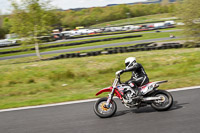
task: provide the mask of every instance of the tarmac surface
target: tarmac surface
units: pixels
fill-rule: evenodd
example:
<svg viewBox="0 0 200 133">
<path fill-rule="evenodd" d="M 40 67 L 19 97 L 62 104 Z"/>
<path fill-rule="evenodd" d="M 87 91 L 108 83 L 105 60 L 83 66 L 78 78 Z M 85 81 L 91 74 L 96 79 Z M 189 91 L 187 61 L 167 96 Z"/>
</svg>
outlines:
<svg viewBox="0 0 200 133">
<path fill-rule="evenodd" d="M 174 99 L 174 104 L 169 111 L 159 112 L 156 111 L 149 106 L 138 109 L 133 108 L 131 109 L 126 108 L 121 104 L 119 100 L 115 99 L 117 103 L 118 109 L 116 113 L 113 117 L 104 119 L 98 117 L 94 114 L 93 109 L 94 102 L 79 103 L 66 105 L 62 105 L 53 107 L 48 107 L 33 109 L 22 110 L 5 112 L 0 112 L 0 133 L 107 133 L 105 132 L 114 133 L 178 133 L 198 133 L 200 130 L 200 100 L 199 96 L 200 92 L 200 88 L 198 89 L 186 90 L 171 92 Z"/>
</svg>

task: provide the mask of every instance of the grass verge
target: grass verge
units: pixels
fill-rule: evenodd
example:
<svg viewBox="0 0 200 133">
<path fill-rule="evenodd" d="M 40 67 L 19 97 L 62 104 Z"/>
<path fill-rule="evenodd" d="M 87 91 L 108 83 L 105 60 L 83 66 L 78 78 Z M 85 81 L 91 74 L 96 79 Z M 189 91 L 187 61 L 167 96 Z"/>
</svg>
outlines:
<svg viewBox="0 0 200 133">
<path fill-rule="evenodd" d="M 165 80 L 169 80 L 168 83 L 161 85 L 160 89 L 169 89 L 173 88 L 200 85 L 199 81 L 200 71 L 200 48 L 193 48 L 189 49 L 176 49 L 152 51 L 148 51 L 127 53 L 110 55 L 105 55 L 93 57 L 77 58 L 65 59 L 59 60 L 38 62 L 14 64 L 9 64 L 11 60 L 0 61 L 0 99 L 0 107 L 1 109 L 34 105 L 53 103 L 83 99 L 94 98 L 97 91 L 112 84 L 116 71 L 124 68 L 124 59 L 130 56 L 135 56 L 139 62 L 143 65 L 151 81 Z M 128 80 L 132 73 L 124 73 L 122 76 L 122 81 Z M 14 60 L 12 60 L 13 63 L 18 63 Z"/>
</svg>

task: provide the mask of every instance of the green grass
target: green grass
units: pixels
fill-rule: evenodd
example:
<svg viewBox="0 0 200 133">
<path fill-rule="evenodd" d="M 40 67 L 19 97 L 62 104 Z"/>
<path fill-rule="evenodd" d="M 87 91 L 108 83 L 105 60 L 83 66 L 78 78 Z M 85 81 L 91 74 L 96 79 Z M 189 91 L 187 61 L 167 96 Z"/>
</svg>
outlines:
<svg viewBox="0 0 200 133">
<path fill-rule="evenodd" d="M 31 60 L 35 57 L 21 58 L 23 59 L 8 60 L 0 61 L 0 109 L 8 108 L 53 103 L 76 100 L 83 99 L 94 98 L 96 92 L 103 88 L 111 85 L 117 70 L 124 69 L 124 59 L 130 56 L 135 56 L 139 62 L 143 65 L 151 81 L 165 80 L 169 80 L 168 83 L 161 85 L 160 89 L 169 89 L 173 88 L 200 85 L 199 79 L 200 73 L 200 48 L 193 48 L 189 49 L 177 49 L 165 50 L 149 51 L 126 53 L 121 54 L 105 55 L 93 57 L 75 58 L 50 61 L 43 61 L 27 63 L 21 63 L 24 61 Z M 131 73 L 124 73 L 122 76 L 122 82 L 130 78 Z M 13 63 L 18 63 L 21 62 L 20 64 L 10 64 Z M 67 84 L 67 86 L 62 86 L 63 84 Z"/>
<path fill-rule="evenodd" d="M 144 36 L 142 37 L 131 38 L 125 39 L 115 40 L 111 41 L 107 41 L 92 43 L 85 44 L 81 45 L 69 46 L 60 47 L 44 49 L 41 49 L 40 52 L 45 52 L 49 51 L 58 50 L 74 48 L 90 46 L 101 45 L 114 43 L 125 42 L 131 41 L 142 40 L 157 38 L 170 37 L 168 36 L 172 33 L 176 36 L 180 36 L 182 35 L 182 31 L 176 31 L 172 32 L 168 32 L 170 33 L 166 32 L 152 33 L 142 33 L 140 34 Z M 35 53 L 35 51 L 27 51 L 25 52 L 21 52 L 8 54 L 4 54 L 0 55 L 0 57 L 12 56 L 17 55 L 33 53 Z M 109 37 L 104 37 L 100 38 L 97 39 L 100 39 L 111 38 Z M 122 37 L 127 35 L 120 35 L 118 36 L 114 36 L 117 37 Z M 97 40 L 95 39 L 88 39 L 91 40 Z M 81 42 L 79 41 L 74 41 L 77 42 Z M 83 41 L 87 41 L 89 40 L 85 40 Z M 1 51 L 5 51 L 7 50 L 3 50 Z M 8 49 L 7 51 L 9 51 Z"/>
</svg>

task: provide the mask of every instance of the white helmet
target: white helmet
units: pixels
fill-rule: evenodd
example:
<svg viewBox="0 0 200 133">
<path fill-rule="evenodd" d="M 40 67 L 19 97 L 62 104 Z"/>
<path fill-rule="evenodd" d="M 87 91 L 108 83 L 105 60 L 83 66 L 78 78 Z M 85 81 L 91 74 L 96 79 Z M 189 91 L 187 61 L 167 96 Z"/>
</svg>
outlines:
<svg viewBox="0 0 200 133">
<path fill-rule="evenodd" d="M 136 58 L 134 57 L 128 57 L 127 59 L 126 57 L 125 63 L 126 69 L 127 69 L 134 65 L 135 62 L 136 64 Z"/>
</svg>

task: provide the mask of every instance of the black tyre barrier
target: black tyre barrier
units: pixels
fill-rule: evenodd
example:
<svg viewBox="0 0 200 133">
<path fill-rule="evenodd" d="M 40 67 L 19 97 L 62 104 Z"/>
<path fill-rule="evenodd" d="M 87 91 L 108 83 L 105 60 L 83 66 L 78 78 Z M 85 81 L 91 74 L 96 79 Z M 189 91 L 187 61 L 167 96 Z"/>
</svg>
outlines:
<svg viewBox="0 0 200 133">
<path fill-rule="evenodd" d="M 162 46 L 162 49 L 168 49 L 168 46 Z"/>
<path fill-rule="evenodd" d="M 91 40 L 90 43 L 99 42 L 98 40 Z"/>
<path fill-rule="evenodd" d="M 79 57 L 80 55 L 80 53 L 77 53 L 73 54 L 73 57 Z"/>
<path fill-rule="evenodd" d="M 87 55 L 88 56 L 93 56 L 93 53 L 92 52 L 88 52 Z"/>
<path fill-rule="evenodd" d="M 144 44 L 140 44 L 136 45 L 141 47 L 133 47 L 132 46 L 126 47 L 120 47 L 108 48 L 104 48 L 104 50 L 102 51 L 93 51 L 86 53 L 72 53 L 63 55 L 63 54 L 56 57 L 53 57 L 46 60 L 52 60 L 64 58 L 70 58 L 79 57 L 94 56 L 106 54 L 114 54 L 118 53 L 133 52 L 141 51 L 158 50 L 166 49 L 177 48 L 182 48 L 183 46 L 183 44 L 175 43 L 166 43 L 161 46 L 147 46 L 152 43 L 147 44 L 148 43 Z M 197 44 L 196 47 L 200 47 L 200 44 Z M 144 46 L 142 47 L 140 46 Z"/>
<path fill-rule="evenodd" d="M 65 54 L 65 58 L 69 58 L 69 54 Z"/>
<path fill-rule="evenodd" d="M 119 47 L 118 50 L 121 51 L 125 50 L 127 48 L 123 47 Z"/>
<path fill-rule="evenodd" d="M 145 46 L 146 47 L 151 44 L 155 42 L 149 42 L 151 43 L 147 43 L 137 44 L 133 46 L 124 47 L 120 47 L 108 48 L 104 48 L 105 51 L 116 49 L 115 50 L 130 49 L 133 48 L 138 48 L 143 46 L 144 47 Z"/>
<path fill-rule="evenodd" d="M 129 48 L 128 51 L 131 52 L 136 52 L 136 48 Z"/>
<path fill-rule="evenodd" d="M 23 50 L 19 50 L 9 51 L 0 52 L 0 54 L 7 54 L 19 52 L 24 52 L 29 50 L 27 49 Z"/>
<path fill-rule="evenodd" d="M 111 48 L 104 48 L 105 51 L 106 49 L 106 51 L 110 49 Z"/>
<path fill-rule="evenodd" d="M 167 45 L 168 49 L 173 48 L 173 45 Z"/>
<path fill-rule="evenodd" d="M 102 54 L 101 53 L 101 51 L 94 51 L 93 54 L 95 56 Z"/>
<path fill-rule="evenodd" d="M 64 58 L 65 56 L 66 55 L 62 54 L 58 56 L 61 58 Z"/>
<path fill-rule="evenodd" d="M 72 58 L 73 57 L 71 53 L 70 54 L 66 54 L 65 57 L 68 58 Z"/>
<path fill-rule="evenodd" d="M 145 48 L 140 48 L 141 51 L 145 51 Z"/>
<path fill-rule="evenodd" d="M 136 51 L 141 51 L 141 48 L 136 48 Z"/>
<path fill-rule="evenodd" d="M 146 47 L 146 51 L 148 51 L 152 50 L 152 47 Z"/>
<path fill-rule="evenodd" d="M 162 48 L 162 46 L 158 46 L 157 48 L 156 46 L 157 50 L 161 50 Z"/>
<path fill-rule="evenodd" d="M 69 58 L 71 58 L 75 57 L 75 53 L 71 53 L 69 56 Z"/>
<path fill-rule="evenodd" d="M 200 44 L 196 44 L 195 47 L 198 47 L 196 48 L 200 47 Z"/>
<path fill-rule="evenodd" d="M 117 54 L 118 52 L 119 54 L 119 50 L 113 50 L 113 53 Z"/>
<path fill-rule="evenodd" d="M 55 59 L 60 59 L 60 57 L 58 56 L 52 58 L 54 59 L 57 60 Z"/>
<path fill-rule="evenodd" d="M 151 50 L 156 50 L 156 47 L 151 47 Z"/>
<path fill-rule="evenodd" d="M 142 47 L 142 51 L 147 51 L 148 47 L 144 47 L 143 49 Z"/>
<path fill-rule="evenodd" d="M 113 50 L 108 50 L 108 54 L 113 54 Z"/>
<path fill-rule="evenodd" d="M 123 53 L 127 50 L 124 49 L 121 49 L 120 48 L 119 53 Z"/>
</svg>

